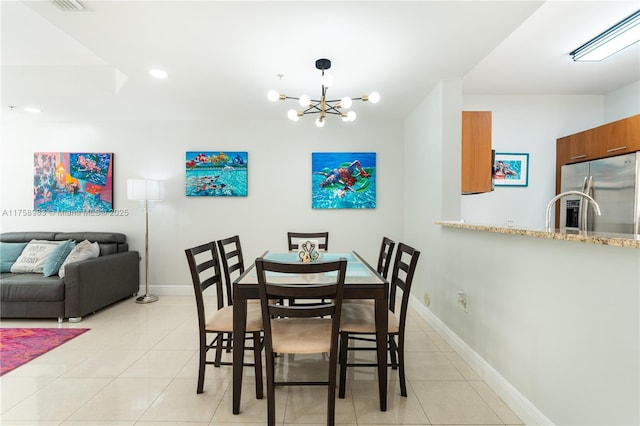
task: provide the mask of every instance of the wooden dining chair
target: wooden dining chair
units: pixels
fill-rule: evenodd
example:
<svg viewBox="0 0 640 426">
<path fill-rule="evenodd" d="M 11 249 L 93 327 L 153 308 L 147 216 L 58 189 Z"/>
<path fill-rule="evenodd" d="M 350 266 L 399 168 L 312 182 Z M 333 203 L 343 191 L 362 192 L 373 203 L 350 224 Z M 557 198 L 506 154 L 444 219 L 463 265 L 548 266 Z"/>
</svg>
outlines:
<svg viewBox="0 0 640 426">
<path fill-rule="evenodd" d="M 388 324 L 388 337 L 387 350 L 390 356 L 389 366 L 398 370 L 402 397 L 407 396 L 405 375 L 404 350 L 404 343 L 406 320 L 411 287 L 420 252 L 412 247 L 399 242 L 390 281 Z M 340 374 L 339 397 L 344 399 L 346 386 L 346 367 L 360 366 L 377 367 L 377 363 L 365 362 L 348 362 L 348 351 L 368 351 L 377 350 L 375 343 L 375 306 L 371 304 L 345 302 L 342 307 L 342 314 L 340 330 Z M 398 290 L 402 290 L 402 299 L 400 305 L 400 312 L 396 314 L 396 298 Z M 349 346 L 350 341 L 358 341 L 373 342 L 374 345 Z"/>
<path fill-rule="evenodd" d="M 318 240 L 318 250 L 328 251 L 328 244 L 329 232 L 287 232 L 288 240 L 288 251 L 296 251 L 299 249 L 299 245 L 300 241 L 313 240 Z"/>
<path fill-rule="evenodd" d="M 274 425 L 276 417 L 275 408 L 275 387 L 282 386 L 306 385 L 311 386 L 324 385 L 328 386 L 327 417 L 327 425 L 335 425 L 335 400 L 339 326 L 347 263 L 346 259 L 342 258 L 336 261 L 304 263 L 285 263 L 265 260 L 259 257 L 255 262 L 263 318 L 267 389 L 268 417 L 268 425 Z M 275 381 L 275 353 L 280 354 L 329 354 L 328 380 L 316 381 Z M 312 305 L 292 306 L 272 301 L 286 298 L 301 298 L 329 301 Z"/>
<path fill-rule="evenodd" d="M 192 248 L 186 249 L 185 252 L 191 274 L 195 295 L 198 319 L 199 343 L 199 369 L 197 387 L 197 393 L 203 392 L 206 365 L 213 365 L 217 368 L 221 365 L 231 365 L 231 362 L 222 361 L 222 350 L 232 351 L 233 313 L 233 308 L 229 301 L 232 300 L 225 289 L 218 255 L 215 242 L 210 242 Z M 263 344 L 261 335 L 262 329 L 262 318 L 260 304 L 250 304 L 247 308 L 246 331 L 246 339 L 252 339 L 252 344 L 245 346 L 246 350 L 253 350 L 254 356 L 254 362 L 243 365 L 255 367 L 256 387 L 256 398 L 263 399 L 262 365 L 261 354 Z M 212 312 L 208 312 L 204 298 L 210 294 L 209 289 L 213 289 L 217 302 L 217 309 Z M 215 350 L 215 357 L 213 361 L 206 357 L 209 350 Z"/>
</svg>

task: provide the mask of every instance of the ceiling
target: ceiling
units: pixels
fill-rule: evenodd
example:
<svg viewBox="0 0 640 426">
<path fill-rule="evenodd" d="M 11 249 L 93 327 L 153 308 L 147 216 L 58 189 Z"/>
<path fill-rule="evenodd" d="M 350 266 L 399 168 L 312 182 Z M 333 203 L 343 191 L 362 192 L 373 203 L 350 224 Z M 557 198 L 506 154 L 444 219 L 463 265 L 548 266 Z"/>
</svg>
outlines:
<svg viewBox="0 0 640 426">
<path fill-rule="evenodd" d="M 353 104 L 359 119 L 404 119 L 441 80 L 462 79 L 465 94 L 604 94 L 640 80 L 640 48 L 637 44 L 599 63 L 575 63 L 567 53 L 638 9 L 638 1 L 321 1 L 82 1 L 87 10 L 78 12 L 62 11 L 50 1 L 1 1 L 1 84 L 2 118 L 20 116 L 25 105 L 41 108 L 40 120 L 139 119 L 179 120 L 284 119 L 291 105 L 269 103 L 265 95 L 270 88 L 294 97 L 305 93 L 317 98 L 320 93 L 320 72 L 314 68 L 316 58 L 330 58 L 335 82 L 328 92 L 329 98 L 355 97 L 378 91 L 382 98 L 379 104 Z M 152 66 L 164 69 L 170 74 L 166 80 L 156 80 L 147 73 Z"/>
</svg>

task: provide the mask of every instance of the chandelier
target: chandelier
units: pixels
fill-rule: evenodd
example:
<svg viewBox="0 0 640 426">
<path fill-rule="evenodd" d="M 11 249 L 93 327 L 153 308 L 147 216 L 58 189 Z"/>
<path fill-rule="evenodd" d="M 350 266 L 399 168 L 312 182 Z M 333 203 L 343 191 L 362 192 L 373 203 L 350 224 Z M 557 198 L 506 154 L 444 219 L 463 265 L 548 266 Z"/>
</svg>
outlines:
<svg viewBox="0 0 640 426">
<path fill-rule="evenodd" d="M 325 71 L 331 68 L 331 61 L 327 59 L 318 59 L 315 63 L 316 68 L 322 72 L 321 79 L 322 90 L 320 99 L 312 99 L 307 95 L 302 95 L 299 97 L 292 97 L 281 94 L 274 90 L 269 91 L 267 96 L 270 101 L 285 100 L 290 99 L 297 100 L 303 110 L 299 111 L 292 109 L 288 111 L 288 117 L 294 121 L 298 121 L 303 115 L 310 114 L 320 114 L 315 122 L 318 127 L 323 127 L 325 123 L 325 118 L 330 114 L 340 116 L 345 123 L 356 120 L 356 114 L 353 110 L 348 110 L 352 105 L 352 101 L 356 100 L 367 101 L 375 104 L 380 101 L 380 96 L 377 92 L 373 92 L 369 95 L 355 98 L 346 97 L 336 100 L 330 100 L 326 98 L 327 90 L 333 83 L 333 77 Z"/>
</svg>

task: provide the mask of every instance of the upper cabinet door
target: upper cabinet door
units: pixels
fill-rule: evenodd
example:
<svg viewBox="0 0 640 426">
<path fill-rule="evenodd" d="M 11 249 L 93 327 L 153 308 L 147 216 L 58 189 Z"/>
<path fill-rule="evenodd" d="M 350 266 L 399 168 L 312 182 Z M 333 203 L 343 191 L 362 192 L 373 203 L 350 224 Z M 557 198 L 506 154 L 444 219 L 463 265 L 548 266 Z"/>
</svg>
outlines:
<svg viewBox="0 0 640 426">
<path fill-rule="evenodd" d="M 593 129 L 595 139 L 597 148 L 597 157 L 608 157 L 640 150 L 640 115 L 636 115 L 625 119 L 616 121 Z"/>
<path fill-rule="evenodd" d="M 489 111 L 462 111 L 462 167 L 461 192 L 465 194 L 491 192 L 492 188 L 492 113 Z"/>
</svg>

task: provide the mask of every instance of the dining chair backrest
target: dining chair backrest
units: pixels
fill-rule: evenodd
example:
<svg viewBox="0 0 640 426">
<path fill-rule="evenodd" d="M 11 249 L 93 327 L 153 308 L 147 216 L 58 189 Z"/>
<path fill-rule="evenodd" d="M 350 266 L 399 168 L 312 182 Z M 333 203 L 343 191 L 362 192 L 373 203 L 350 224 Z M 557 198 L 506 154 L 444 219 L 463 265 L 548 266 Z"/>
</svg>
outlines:
<svg viewBox="0 0 640 426">
<path fill-rule="evenodd" d="M 256 261 L 259 294 L 263 309 L 263 320 L 270 318 L 286 317 L 290 318 L 305 317 L 339 316 L 342 301 L 347 261 L 343 258 L 334 261 L 305 263 L 301 262 L 289 263 L 265 260 L 259 257 Z M 325 303 L 321 303 L 299 306 L 291 306 L 286 304 L 274 303 L 274 301 L 289 298 L 320 299 L 331 299 Z M 289 274 L 293 276 L 302 275 L 292 280 L 286 279 L 287 283 L 283 283 L 283 274 Z M 328 273 L 337 272 L 334 279 L 327 280 Z M 276 273 L 279 283 L 270 278 L 271 273 Z M 263 325 L 265 329 L 265 338 L 268 332 L 269 321 Z"/>
<path fill-rule="evenodd" d="M 397 290 L 399 289 L 403 291 L 400 311 L 400 330 L 404 329 L 405 320 L 409 302 L 410 292 L 417 263 L 420 255 L 419 251 L 410 246 L 400 242 L 397 247 L 395 259 L 390 282 L 389 305 L 389 310 L 395 313 Z"/>
<path fill-rule="evenodd" d="M 327 251 L 328 249 L 328 244 L 329 232 L 288 232 L 288 251 L 296 251 L 299 249 L 299 245 L 300 241 L 313 240 L 318 240 L 318 250 Z"/>
<path fill-rule="evenodd" d="M 227 303 L 230 305 L 233 304 L 232 291 L 233 280 L 243 273 L 245 269 L 244 264 L 242 249 L 239 236 L 238 235 L 222 239 L 217 241 L 218 248 L 220 256 L 220 260 L 225 279 L 226 290 L 228 299 Z"/>
<path fill-rule="evenodd" d="M 380 275 L 386 279 L 388 276 L 389 269 L 392 262 L 392 258 L 393 250 L 395 246 L 395 242 L 387 237 L 383 237 L 379 254 L 377 267 L 377 271 Z"/>
<path fill-rule="evenodd" d="M 218 310 L 224 306 L 224 297 L 220 297 L 225 294 L 220 264 L 215 242 L 209 242 L 204 244 L 191 248 L 185 250 L 185 252 L 190 270 L 196 299 L 198 314 L 198 318 L 203 331 L 206 322 L 204 297 L 206 290 L 213 286 L 215 287 Z"/>
</svg>

